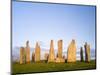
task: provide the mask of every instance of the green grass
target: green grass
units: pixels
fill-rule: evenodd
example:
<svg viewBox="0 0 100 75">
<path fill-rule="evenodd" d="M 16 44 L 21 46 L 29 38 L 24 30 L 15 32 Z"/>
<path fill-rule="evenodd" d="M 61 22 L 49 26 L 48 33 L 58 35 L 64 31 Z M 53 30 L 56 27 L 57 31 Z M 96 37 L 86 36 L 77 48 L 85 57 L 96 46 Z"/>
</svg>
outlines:
<svg viewBox="0 0 100 75">
<path fill-rule="evenodd" d="M 95 69 L 96 68 L 96 64 L 95 61 L 92 60 L 90 63 L 82 62 L 77 61 L 76 63 L 47 63 L 41 62 L 43 63 L 37 63 L 23 64 L 13 63 L 12 66 L 12 70 L 13 74 L 24 73 L 31 73 L 44 72 L 49 72 L 62 71 L 66 71 L 79 70 L 91 69 Z"/>
</svg>

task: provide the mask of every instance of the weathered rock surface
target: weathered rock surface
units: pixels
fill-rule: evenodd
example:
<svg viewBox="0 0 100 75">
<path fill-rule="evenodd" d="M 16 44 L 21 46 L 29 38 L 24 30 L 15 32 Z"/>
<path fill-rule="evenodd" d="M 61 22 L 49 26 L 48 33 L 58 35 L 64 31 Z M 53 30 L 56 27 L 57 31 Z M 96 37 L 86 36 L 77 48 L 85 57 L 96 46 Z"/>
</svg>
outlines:
<svg viewBox="0 0 100 75">
<path fill-rule="evenodd" d="M 55 61 L 56 63 L 65 62 L 65 60 L 62 56 L 63 45 L 63 41 L 61 40 L 59 40 L 58 43 L 58 51 L 57 56 Z"/>
<path fill-rule="evenodd" d="M 35 62 L 40 62 L 40 47 L 37 41 L 35 49 Z"/>
<path fill-rule="evenodd" d="M 26 44 L 26 63 L 30 63 L 30 52 L 29 41 L 27 41 Z"/>
<path fill-rule="evenodd" d="M 68 47 L 67 56 L 67 62 L 76 62 L 76 45 L 75 40 L 72 40 Z"/>
<path fill-rule="evenodd" d="M 85 50 L 85 60 L 86 62 L 90 62 L 90 46 L 91 45 L 87 44 L 87 41 L 84 46 Z"/>
<path fill-rule="evenodd" d="M 55 62 L 55 58 L 54 49 L 53 40 L 51 40 L 50 49 L 49 55 L 48 62 Z"/>
<path fill-rule="evenodd" d="M 25 62 L 25 51 L 24 47 L 21 47 L 20 50 L 20 64 L 26 63 Z"/>
</svg>

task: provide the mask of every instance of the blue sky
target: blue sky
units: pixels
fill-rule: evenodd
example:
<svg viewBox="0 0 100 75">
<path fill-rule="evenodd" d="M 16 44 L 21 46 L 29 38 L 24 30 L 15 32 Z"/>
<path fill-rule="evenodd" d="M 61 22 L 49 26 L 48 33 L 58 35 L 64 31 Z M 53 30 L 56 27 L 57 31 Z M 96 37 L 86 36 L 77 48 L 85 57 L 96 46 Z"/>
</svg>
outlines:
<svg viewBox="0 0 100 75">
<path fill-rule="evenodd" d="M 13 7 L 12 8 L 12 43 L 13 47 L 18 46 L 25 46 L 25 43 L 28 39 L 30 42 L 30 46 L 34 48 L 37 40 L 42 48 L 47 48 L 49 49 L 50 44 L 50 40 L 54 40 L 54 46 L 56 50 L 57 48 L 57 41 L 61 39 L 63 40 L 63 48 L 66 49 L 67 49 L 68 44 L 70 43 L 72 39 L 74 39 L 76 40 L 76 44 L 78 48 L 81 46 L 83 46 L 85 42 L 88 42 L 90 44 L 91 48 L 94 48 L 95 50 L 95 12 L 95 6 L 85 6 L 61 4 L 55 4 L 39 3 L 23 2 L 19 2 L 13 1 L 12 4 Z"/>
</svg>

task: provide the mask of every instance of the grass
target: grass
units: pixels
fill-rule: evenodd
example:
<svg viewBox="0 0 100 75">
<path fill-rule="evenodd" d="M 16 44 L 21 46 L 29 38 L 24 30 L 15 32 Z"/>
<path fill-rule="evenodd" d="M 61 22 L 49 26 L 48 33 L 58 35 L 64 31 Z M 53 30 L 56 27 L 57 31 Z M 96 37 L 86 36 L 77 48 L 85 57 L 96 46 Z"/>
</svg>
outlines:
<svg viewBox="0 0 100 75">
<path fill-rule="evenodd" d="M 39 63 L 35 63 L 23 64 L 13 63 L 12 66 L 12 74 L 28 73 L 32 73 L 43 72 L 49 72 L 62 71 L 68 71 L 79 70 L 92 69 L 96 69 L 96 64 L 94 60 L 93 60 L 91 61 L 89 62 L 91 63 L 81 62 L 77 61 L 76 63 L 43 63 L 45 62 Z"/>
</svg>

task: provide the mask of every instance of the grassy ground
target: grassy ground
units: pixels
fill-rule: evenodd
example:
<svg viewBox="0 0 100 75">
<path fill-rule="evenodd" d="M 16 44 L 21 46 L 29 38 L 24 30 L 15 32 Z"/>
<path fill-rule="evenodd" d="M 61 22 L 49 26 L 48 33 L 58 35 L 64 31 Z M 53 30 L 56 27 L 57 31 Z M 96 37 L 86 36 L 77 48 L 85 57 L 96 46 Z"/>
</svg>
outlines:
<svg viewBox="0 0 100 75">
<path fill-rule="evenodd" d="M 30 73 L 43 72 L 48 72 L 61 71 L 66 71 L 79 70 L 91 69 L 95 69 L 96 67 L 95 61 L 92 60 L 90 63 L 82 62 L 77 61 L 76 63 L 37 63 L 23 64 L 13 63 L 12 66 L 12 70 L 13 74 L 15 74 L 18 73 L 16 74 L 21 73 Z"/>
</svg>

